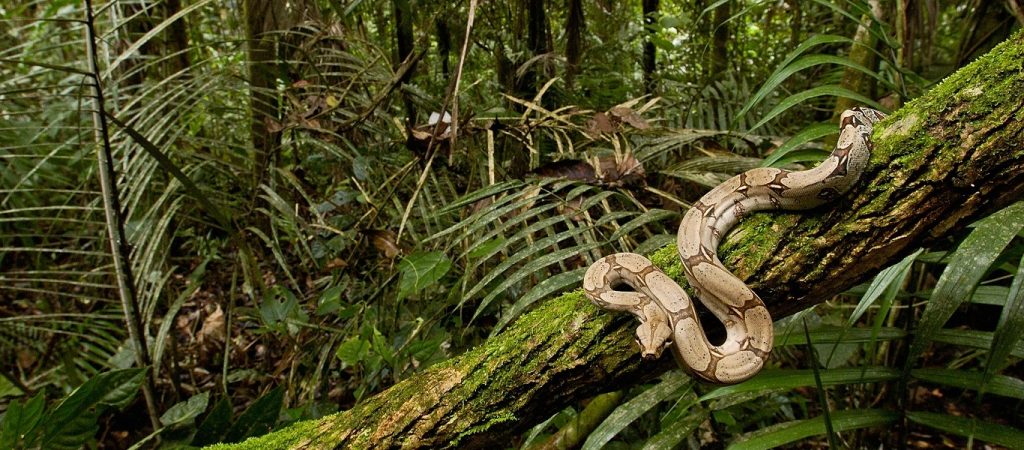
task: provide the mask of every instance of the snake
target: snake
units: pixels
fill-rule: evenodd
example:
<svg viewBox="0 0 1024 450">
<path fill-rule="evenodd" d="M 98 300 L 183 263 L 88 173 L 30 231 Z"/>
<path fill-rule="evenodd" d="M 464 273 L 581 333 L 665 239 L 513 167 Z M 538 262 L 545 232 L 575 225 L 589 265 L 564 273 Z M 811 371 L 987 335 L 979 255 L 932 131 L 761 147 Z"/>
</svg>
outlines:
<svg viewBox="0 0 1024 450">
<path fill-rule="evenodd" d="M 689 208 L 680 222 L 676 243 L 685 276 L 696 297 L 725 327 L 725 340 L 716 346 L 710 342 L 699 319 L 695 305 L 685 290 L 644 256 L 632 253 L 617 253 L 600 258 L 588 268 L 583 279 L 584 294 L 599 308 L 610 311 L 628 312 L 641 321 L 635 332 L 642 357 L 647 360 L 659 359 L 663 351 L 670 347 L 679 365 L 698 377 L 715 384 L 735 384 L 746 380 L 758 373 L 765 364 L 774 344 L 773 321 L 765 304 L 755 292 L 723 265 L 717 254 L 717 246 L 726 233 L 744 217 L 753 212 L 765 210 L 806 210 L 829 203 L 844 194 L 855 184 L 867 165 L 872 147 L 871 135 L 874 124 L 885 117 L 884 113 L 865 107 L 856 107 L 843 112 L 840 117 L 840 132 L 835 148 L 820 164 L 810 169 L 798 171 L 767 167 L 756 168 L 734 176 L 708 192 Z"/>
</svg>

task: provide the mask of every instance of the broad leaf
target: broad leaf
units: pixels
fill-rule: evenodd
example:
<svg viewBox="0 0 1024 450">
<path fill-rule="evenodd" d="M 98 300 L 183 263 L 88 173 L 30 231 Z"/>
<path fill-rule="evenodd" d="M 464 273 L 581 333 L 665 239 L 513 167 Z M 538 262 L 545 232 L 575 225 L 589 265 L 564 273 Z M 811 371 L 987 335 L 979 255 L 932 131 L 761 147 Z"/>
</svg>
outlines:
<svg viewBox="0 0 1024 450">
<path fill-rule="evenodd" d="M 104 407 L 123 407 L 134 398 L 145 377 L 145 370 L 136 368 L 112 371 L 100 374 L 92 378 L 74 391 L 57 406 L 44 420 L 45 426 L 41 446 L 45 448 L 58 449 L 77 449 L 93 437 L 98 429 L 97 420 Z"/>
<path fill-rule="evenodd" d="M 161 415 L 160 420 L 161 424 L 166 427 L 170 427 L 179 426 L 183 424 L 190 424 L 196 417 L 204 412 L 208 406 L 209 396 L 209 392 L 202 392 L 174 405 Z"/>
<path fill-rule="evenodd" d="M 257 400 L 245 411 L 241 414 L 225 435 L 224 442 L 238 442 L 250 437 L 262 435 L 270 431 L 278 420 L 283 403 L 284 393 L 284 386 L 279 386 Z"/>
<path fill-rule="evenodd" d="M 401 274 L 398 297 L 404 299 L 416 294 L 439 281 L 451 268 L 452 263 L 443 252 L 436 251 L 434 252 L 418 252 L 408 255 L 399 262 L 398 267 Z"/>
</svg>

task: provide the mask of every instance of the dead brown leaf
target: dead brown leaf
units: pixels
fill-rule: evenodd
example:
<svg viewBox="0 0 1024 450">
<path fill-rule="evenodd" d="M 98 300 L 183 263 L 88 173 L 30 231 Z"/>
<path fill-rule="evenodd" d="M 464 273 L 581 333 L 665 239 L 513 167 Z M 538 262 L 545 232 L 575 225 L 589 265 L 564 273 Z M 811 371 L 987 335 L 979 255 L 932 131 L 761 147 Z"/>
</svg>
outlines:
<svg viewBox="0 0 1024 450">
<path fill-rule="evenodd" d="M 390 230 L 369 230 L 365 232 L 370 238 L 373 246 L 388 259 L 392 259 L 400 255 L 402 252 L 400 248 L 397 244 L 397 238 L 395 232 Z"/>
<path fill-rule="evenodd" d="M 627 123 L 635 128 L 642 130 L 650 128 L 650 125 L 636 112 L 629 107 L 621 106 L 617 106 L 608 111 L 613 115 L 621 120 L 622 122 Z"/>
<path fill-rule="evenodd" d="M 206 317 L 200 330 L 197 337 L 197 342 L 203 346 L 208 346 L 220 343 L 224 341 L 226 336 L 225 323 L 225 317 L 221 307 L 217 305 L 215 310 Z"/>
<path fill-rule="evenodd" d="M 605 133 L 611 133 L 615 131 L 616 127 L 612 122 L 608 115 L 602 112 L 598 112 L 588 121 L 587 126 L 588 132 L 593 135 L 599 135 Z"/>
</svg>

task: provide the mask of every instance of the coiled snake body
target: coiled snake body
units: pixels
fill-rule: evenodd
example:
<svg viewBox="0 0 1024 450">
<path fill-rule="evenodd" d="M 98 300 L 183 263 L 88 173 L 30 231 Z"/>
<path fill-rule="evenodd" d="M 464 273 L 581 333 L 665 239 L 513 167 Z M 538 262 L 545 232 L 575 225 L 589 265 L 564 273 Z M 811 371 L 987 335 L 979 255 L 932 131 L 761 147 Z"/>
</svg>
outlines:
<svg viewBox="0 0 1024 450">
<path fill-rule="evenodd" d="M 720 240 L 744 216 L 753 211 L 774 209 L 801 210 L 819 206 L 843 194 L 856 182 L 867 163 L 871 148 L 870 136 L 874 123 L 884 118 L 884 114 L 869 108 L 854 108 L 843 113 L 840 122 L 840 134 L 835 150 L 817 167 L 802 172 L 771 168 L 757 168 L 733 177 L 706 194 L 688 210 L 681 221 L 677 238 L 677 246 L 688 282 L 706 308 L 724 324 L 727 337 L 721 345 L 713 345 L 708 341 L 691 300 L 684 290 L 643 256 L 630 253 L 619 253 L 604 257 L 588 268 L 583 281 L 584 293 L 601 309 L 630 312 L 642 322 L 635 332 L 644 359 L 658 358 L 666 346 L 671 346 L 678 361 L 696 375 L 709 381 L 724 384 L 738 383 L 751 377 L 761 369 L 773 345 L 772 318 L 757 294 L 723 266 L 716 253 Z M 623 285 L 631 286 L 631 291 L 615 290 Z"/>
</svg>

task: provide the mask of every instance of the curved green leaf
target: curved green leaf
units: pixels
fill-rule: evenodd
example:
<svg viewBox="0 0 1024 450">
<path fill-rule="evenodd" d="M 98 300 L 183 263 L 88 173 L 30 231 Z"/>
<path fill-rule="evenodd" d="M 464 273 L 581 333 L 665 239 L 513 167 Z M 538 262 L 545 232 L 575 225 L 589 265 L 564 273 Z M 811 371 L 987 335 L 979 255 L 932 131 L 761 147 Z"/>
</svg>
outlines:
<svg viewBox="0 0 1024 450">
<path fill-rule="evenodd" d="M 1024 381 L 1017 378 L 1001 375 L 990 375 L 986 381 L 986 374 L 978 372 L 959 369 L 942 369 L 929 368 L 925 369 L 913 369 L 910 374 L 915 378 L 933 383 L 958 387 L 964 389 L 977 391 L 981 390 L 987 393 L 1024 400 Z"/>
<path fill-rule="evenodd" d="M 875 101 L 863 95 L 837 85 L 825 85 L 812 88 L 792 95 L 784 99 L 756 123 L 749 131 L 755 130 L 784 112 L 797 105 L 809 99 L 824 96 L 832 96 L 848 98 L 855 100 L 863 104 L 879 110 L 887 110 Z"/>
<path fill-rule="evenodd" d="M 991 265 L 1014 237 L 1024 228 L 1024 202 L 1017 202 L 977 222 L 974 229 L 955 251 L 938 281 L 919 323 L 909 351 L 908 361 L 916 359 L 924 349 L 928 341 L 932 339 L 952 315 L 971 295 Z"/>
<path fill-rule="evenodd" d="M 1024 255 L 1018 263 L 1017 270 L 1005 301 L 1000 318 L 993 335 L 992 346 L 985 364 L 985 376 L 991 376 L 1009 364 L 1009 357 L 1015 346 L 1019 343 L 1024 332 Z"/>
<path fill-rule="evenodd" d="M 907 411 L 906 416 L 910 421 L 921 424 L 940 431 L 952 433 L 972 439 L 976 439 L 1011 448 L 1024 448 L 1024 431 L 1011 427 L 990 422 L 981 421 L 975 418 L 958 417 L 945 414 L 920 411 Z"/>
<path fill-rule="evenodd" d="M 763 449 L 773 448 L 814 436 L 824 435 L 826 431 L 824 418 L 819 416 L 811 419 L 800 420 L 783 423 L 750 433 L 731 443 L 726 449 L 732 450 Z M 838 432 L 884 425 L 894 423 L 900 419 L 900 415 L 893 411 L 870 409 L 839 411 L 832 413 L 831 420 L 834 430 Z"/>
<path fill-rule="evenodd" d="M 799 387 L 814 386 L 816 382 L 813 370 L 775 369 L 765 369 L 749 380 L 742 383 L 717 388 L 699 398 L 701 402 L 729 396 L 754 392 L 766 392 L 791 389 Z M 884 367 L 863 367 L 861 368 L 845 368 L 821 370 L 820 377 L 822 385 L 832 385 L 870 383 L 899 379 L 900 372 L 895 369 Z"/>
<path fill-rule="evenodd" d="M 649 388 L 632 399 L 622 404 L 603 421 L 589 436 L 583 446 L 581 450 L 598 450 L 602 448 L 624 429 L 645 413 L 656 406 L 659 402 L 678 397 L 683 390 L 689 388 L 694 383 L 692 379 L 680 372 L 674 371 L 665 374 L 660 383 Z"/>
<path fill-rule="evenodd" d="M 838 133 L 838 125 L 831 123 L 817 123 L 809 126 L 803 129 L 786 141 L 775 150 L 761 163 L 762 167 L 780 167 L 795 162 L 801 162 L 809 160 L 804 154 L 799 155 L 801 158 L 794 158 L 794 151 L 804 144 L 824 137 L 829 135 Z M 830 152 L 823 150 L 814 150 L 813 155 L 821 154 L 826 157 Z"/>
<path fill-rule="evenodd" d="M 733 123 L 736 123 L 753 108 L 753 106 L 762 101 L 779 83 L 770 83 L 770 81 L 780 77 L 779 74 L 788 67 L 791 63 L 813 47 L 821 45 L 837 43 L 851 43 L 854 41 L 848 37 L 835 35 L 824 34 L 820 34 L 809 37 L 788 54 L 778 67 L 762 86 L 744 105 L 734 118 Z M 786 79 L 788 76 L 780 78 Z"/>
</svg>

